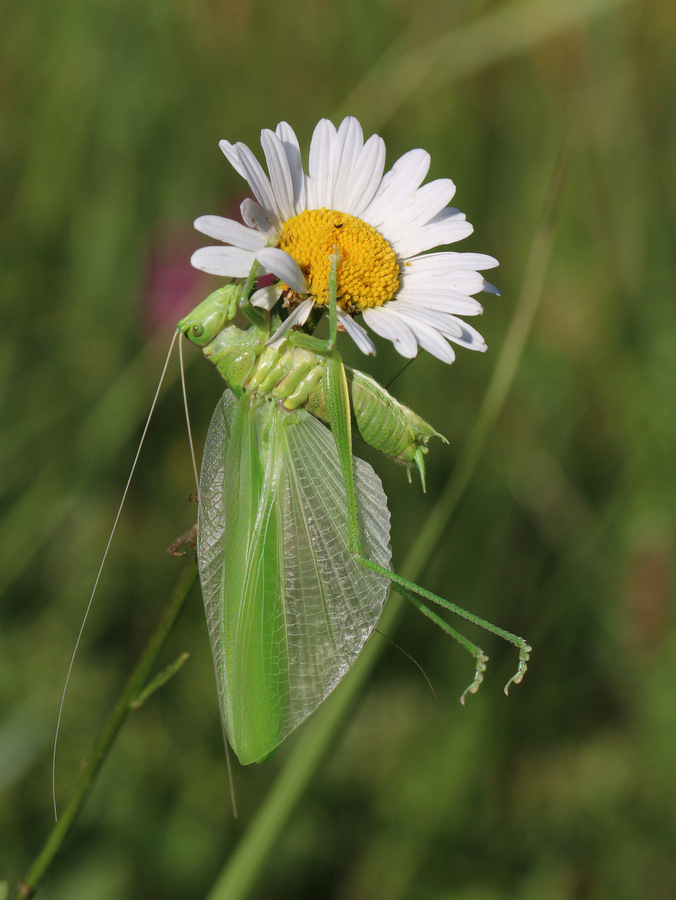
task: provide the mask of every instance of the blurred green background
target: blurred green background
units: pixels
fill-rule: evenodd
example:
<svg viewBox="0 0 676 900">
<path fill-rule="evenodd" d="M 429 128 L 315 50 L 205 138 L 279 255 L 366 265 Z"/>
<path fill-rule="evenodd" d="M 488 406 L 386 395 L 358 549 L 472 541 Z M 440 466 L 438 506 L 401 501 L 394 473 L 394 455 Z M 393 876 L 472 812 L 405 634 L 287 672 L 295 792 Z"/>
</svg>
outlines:
<svg viewBox="0 0 676 900">
<path fill-rule="evenodd" d="M 535 649 L 527 677 L 506 700 L 501 688 L 515 667 L 515 652 L 499 640 L 477 637 L 492 658 L 483 689 L 462 708 L 456 700 L 472 676 L 472 659 L 411 608 L 392 637 L 421 663 L 439 695 L 436 703 L 418 669 L 388 644 L 353 714 L 259 873 L 252 897 L 498 900 L 505 898 L 673 898 L 676 894 L 676 642 L 673 605 L 676 418 L 676 69 L 673 64 L 676 8 L 671 0 L 648 3 L 349 0 L 337 5 L 205 0 L 7 2 L 0 9 L 2 126 L 0 136 L 1 419 L 0 442 L 0 877 L 17 882 L 51 829 L 51 741 L 68 660 L 175 321 L 219 283 L 189 268 L 189 254 L 204 243 L 190 223 L 204 213 L 232 214 L 247 189 L 219 152 L 217 139 L 244 140 L 260 154 L 259 130 L 287 119 L 306 148 L 316 120 L 351 113 L 386 139 L 389 165 L 413 146 L 432 152 L 431 177 L 452 177 L 475 233 L 461 247 L 498 256 L 502 300 L 485 295 L 486 356 L 461 351 L 451 369 L 422 353 L 392 390 L 450 438 L 432 448 L 426 497 L 386 460 L 375 461 L 392 502 L 394 560 L 403 559 L 466 443 L 511 324 L 562 141 L 569 146 L 568 177 L 555 208 L 555 239 L 542 299 L 511 391 L 455 516 L 421 582 L 429 588 L 529 639 Z M 205 896 L 294 749 L 294 734 L 267 766 L 234 769 L 240 819 L 231 814 L 212 665 L 199 593 L 195 590 L 163 658 L 191 653 L 183 670 L 128 721 L 42 891 L 47 898 L 192 898 Z M 195 518 L 190 460 L 176 372 L 172 365 L 81 647 L 65 706 L 57 776 L 59 802 L 156 622 L 181 567 L 163 548 Z M 188 385 L 198 446 L 222 387 L 198 351 L 188 350 Z M 347 356 L 386 383 L 399 369 L 399 357 L 382 341 L 374 363 Z"/>
</svg>

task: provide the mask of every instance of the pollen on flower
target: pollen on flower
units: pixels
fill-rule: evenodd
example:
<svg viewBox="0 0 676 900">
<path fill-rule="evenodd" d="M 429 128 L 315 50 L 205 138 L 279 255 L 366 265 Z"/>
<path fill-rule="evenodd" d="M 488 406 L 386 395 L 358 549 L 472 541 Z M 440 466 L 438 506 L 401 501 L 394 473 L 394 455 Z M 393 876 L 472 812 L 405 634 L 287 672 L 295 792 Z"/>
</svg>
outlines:
<svg viewBox="0 0 676 900">
<path fill-rule="evenodd" d="M 356 312 L 368 307 L 379 306 L 393 298 L 399 286 L 399 268 L 393 248 L 374 228 L 358 218 L 349 214 L 324 208 L 304 211 L 286 222 L 280 236 L 279 247 L 293 257 L 306 277 L 310 293 L 318 306 L 328 303 L 328 280 L 331 266 L 330 257 L 336 248 L 339 256 L 337 273 L 338 285 L 338 304 L 347 312 Z"/>
</svg>

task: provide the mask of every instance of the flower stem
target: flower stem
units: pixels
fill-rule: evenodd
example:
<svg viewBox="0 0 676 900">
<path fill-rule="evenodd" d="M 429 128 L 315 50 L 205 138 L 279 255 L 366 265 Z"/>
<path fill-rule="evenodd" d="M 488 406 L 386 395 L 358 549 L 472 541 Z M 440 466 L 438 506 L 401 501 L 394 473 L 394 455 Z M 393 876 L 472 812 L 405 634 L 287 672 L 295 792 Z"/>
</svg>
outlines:
<svg viewBox="0 0 676 900">
<path fill-rule="evenodd" d="M 172 593 L 159 623 L 151 637 L 141 657 L 109 715 L 83 764 L 62 814 L 31 867 L 20 883 L 12 900 L 24 900 L 31 897 L 53 861 L 61 845 L 77 819 L 92 785 L 117 735 L 133 708 L 136 700 L 145 689 L 153 668 L 182 609 L 197 575 L 197 565 L 194 557 L 186 565 Z"/>
</svg>

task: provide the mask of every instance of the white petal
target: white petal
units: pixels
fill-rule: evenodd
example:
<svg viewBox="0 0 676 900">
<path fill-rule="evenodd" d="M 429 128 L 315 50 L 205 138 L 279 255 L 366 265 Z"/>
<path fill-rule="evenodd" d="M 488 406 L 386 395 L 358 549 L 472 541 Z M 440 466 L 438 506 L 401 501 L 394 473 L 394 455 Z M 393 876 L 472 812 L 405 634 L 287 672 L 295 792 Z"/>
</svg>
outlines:
<svg viewBox="0 0 676 900">
<path fill-rule="evenodd" d="M 331 208 L 331 202 L 333 182 L 332 159 L 332 150 L 336 135 L 335 125 L 326 119 L 322 119 L 316 126 L 312 136 L 309 154 L 307 189 L 307 209 Z"/>
<path fill-rule="evenodd" d="M 293 186 L 294 210 L 296 214 L 300 213 L 306 206 L 305 191 L 305 179 L 299 143 L 294 131 L 287 122 L 280 122 L 276 129 L 276 133 L 283 145 L 287 158 Z"/>
<path fill-rule="evenodd" d="M 405 322 L 414 334 L 419 345 L 437 358 L 451 365 L 455 358 L 455 353 L 447 342 L 434 327 L 424 323 L 418 318 L 401 313 L 395 308 L 395 304 L 388 304 L 388 311 Z"/>
<path fill-rule="evenodd" d="M 278 248 L 267 247 L 257 252 L 256 258 L 267 270 L 273 273 L 293 290 L 301 294 L 306 293 L 308 289 L 305 277 L 295 260 L 286 252 Z"/>
<path fill-rule="evenodd" d="M 460 327 L 462 333 L 461 337 L 451 337 L 450 339 L 455 343 L 469 349 L 484 352 L 487 350 L 487 346 L 481 334 L 476 329 L 459 319 L 455 319 Z"/>
<path fill-rule="evenodd" d="M 266 346 L 274 348 L 278 347 L 283 340 L 287 332 L 295 325 L 299 324 L 301 325 L 305 323 L 314 305 L 314 301 L 311 297 L 299 304 L 266 343 Z"/>
<path fill-rule="evenodd" d="M 271 184 L 262 167 L 250 149 L 242 143 L 238 143 L 235 147 L 246 179 L 258 201 L 272 225 L 277 228 L 281 226 L 282 219 L 277 201 Z"/>
<path fill-rule="evenodd" d="M 361 126 L 355 117 L 347 117 L 340 123 L 334 148 L 334 159 L 333 163 L 335 175 L 331 207 L 343 211 L 347 211 L 345 204 L 355 172 L 355 167 L 363 146 L 363 134 Z"/>
<path fill-rule="evenodd" d="M 263 129 L 261 133 L 261 141 L 267 164 L 273 191 L 282 220 L 287 220 L 295 215 L 294 191 L 291 173 L 285 149 L 277 134 L 268 129 Z"/>
<path fill-rule="evenodd" d="M 396 300 L 390 302 L 403 303 L 427 309 L 434 310 L 450 314 L 454 314 L 475 316 L 483 314 L 483 307 L 476 299 L 463 294 L 451 292 L 437 292 L 399 291 L 396 296 Z"/>
<path fill-rule="evenodd" d="M 462 338 L 463 332 L 458 320 L 451 314 L 444 311 L 423 307 L 401 301 L 388 302 L 388 311 L 400 311 L 406 315 L 432 327 L 440 334 L 447 338 Z"/>
<path fill-rule="evenodd" d="M 432 248 L 460 240 L 472 233 L 473 227 L 467 222 L 463 213 L 456 209 L 450 207 L 445 209 L 425 225 L 415 230 L 402 240 L 390 242 L 398 256 L 409 257 Z"/>
<path fill-rule="evenodd" d="M 399 353 L 406 358 L 414 358 L 417 354 L 417 342 L 412 331 L 400 318 L 391 315 L 382 307 L 368 308 L 363 311 L 363 319 L 371 329 L 381 336 L 391 341 Z"/>
<path fill-rule="evenodd" d="M 342 211 L 346 212 L 358 217 L 372 200 L 381 182 L 385 163 L 386 154 L 384 140 L 377 135 L 373 135 L 368 139 L 361 152 L 355 167 L 354 177 L 346 194 Z"/>
<path fill-rule="evenodd" d="M 448 205 L 455 192 L 455 184 L 449 179 L 439 179 L 422 186 L 396 209 L 382 224 L 381 230 L 385 238 L 391 243 L 406 237 L 412 229 L 417 228 L 427 223 Z"/>
<path fill-rule="evenodd" d="M 194 226 L 197 230 L 206 235 L 227 244 L 246 250 L 259 250 L 266 244 L 266 238 L 257 231 L 228 218 L 212 215 L 205 215 L 195 220 Z"/>
<path fill-rule="evenodd" d="M 228 140 L 222 140 L 218 143 L 220 148 L 232 166 L 236 170 L 240 176 L 246 180 L 247 177 L 244 169 L 241 163 L 238 151 Z"/>
<path fill-rule="evenodd" d="M 446 273 L 428 272 L 412 272 L 403 265 L 400 280 L 400 289 L 423 292 L 427 291 L 443 293 L 445 291 L 453 291 L 471 295 L 484 289 L 485 281 L 482 275 L 472 270 L 452 269 Z"/>
<path fill-rule="evenodd" d="M 406 259 L 407 270 L 434 270 L 445 271 L 450 268 L 457 268 L 477 270 L 481 270 L 498 266 L 499 262 L 493 257 L 483 254 L 468 252 L 445 251 L 433 253 L 426 253 Z"/>
<path fill-rule="evenodd" d="M 402 305 L 401 310 L 407 315 L 411 315 L 420 318 L 420 320 L 433 327 L 441 334 L 457 343 L 472 345 L 473 349 L 485 350 L 486 348 L 483 338 L 478 331 L 457 316 L 443 311 L 430 309 L 418 306 L 411 309 L 408 305 Z"/>
<path fill-rule="evenodd" d="M 430 157 L 428 153 L 421 149 L 410 151 L 399 159 L 383 178 L 374 199 L 364 211 L 361 217 L 369 224 L 376 228 L 384 222 L 400 204 L 414 193 L 421 185 L 429 169 Z"/>
<path fill-rule="evenodd" d="M 260 231 L 265 237 L 267 243 L 276 233 L 277 229 L 273 228 L 261 206 L 251 198 L 247 198 L 240 204 L 240 212 L 244 221 L 247 225 Z"/>
<path fill-rule="evenodd" d="M 253 252 L 233 247 L 205 247 L 196 251 L 191 258 L 191 266 L 211 274 L 229 277 L 239 278 L 248 276 L 256 256 Z"/>
<path fill-rule="evenodd" d="M 482 336 L 474 328 L 455 316 L 433 310 L 423 308 L 411 309 L 410 305 L 406 304 L 399 308 L 408 316 L 417 318 L 422 322 L 436 329 L 439 333 L 453 342 L 477 351 L 485 351 L 487 348 Z"/>
<path fill-rule="evenodd" d="M 251 305 L 270 310 L 280 298 L 281 294 L 281 289 L 276 285 L 269 285 L 254 292 L 250 299 Z"/>
<path fill-rule="evenodd" d="M 365 329 L 360 325 L 348 314 L 339 307 L 337 309 L 339 325 L 342 325 L 346 332 L 352 339 L 360 350 L 367 355 L 376 355 L 376 348 Z"/>
</svg>

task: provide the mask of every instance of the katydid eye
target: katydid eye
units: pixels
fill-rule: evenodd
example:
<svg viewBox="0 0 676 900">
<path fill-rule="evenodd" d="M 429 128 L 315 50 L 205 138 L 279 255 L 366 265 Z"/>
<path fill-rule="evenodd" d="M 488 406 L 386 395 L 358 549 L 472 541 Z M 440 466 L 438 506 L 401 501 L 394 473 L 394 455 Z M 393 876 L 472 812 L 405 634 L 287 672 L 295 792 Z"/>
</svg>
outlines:
<svg viewBox="0 0 676 900">
<path fill-rule="evenodd" d="M 191 326 L 190 331 L 191 335 L 198 338 L 204 334 L 204 325 L 199 323 L 198 323 Z"/>
</svg>

